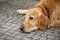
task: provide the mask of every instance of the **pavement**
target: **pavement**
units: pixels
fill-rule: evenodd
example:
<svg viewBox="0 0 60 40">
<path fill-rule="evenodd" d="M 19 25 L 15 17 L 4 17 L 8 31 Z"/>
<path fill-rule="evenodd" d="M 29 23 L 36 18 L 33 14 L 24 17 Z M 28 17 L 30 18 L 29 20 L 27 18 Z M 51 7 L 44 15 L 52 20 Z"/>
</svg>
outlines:
<svg viewBox="0 0 60 40">
<path fill-rule="evenodd" d="M 24 20 L 24 15 L 18 15 L 20 14 L 16 13 L 16 10 L 21 9 L 28 9 L 33 7 L 39 0 L 5 0 L 7 1 L 0 2 L 0 40 L 60 40 L 60 28 L 50 28 L 45 31 L 37 30 L 33 32 L 29 33 L 22 33 L 19 29 L 20 26 Z"/>
</svg>

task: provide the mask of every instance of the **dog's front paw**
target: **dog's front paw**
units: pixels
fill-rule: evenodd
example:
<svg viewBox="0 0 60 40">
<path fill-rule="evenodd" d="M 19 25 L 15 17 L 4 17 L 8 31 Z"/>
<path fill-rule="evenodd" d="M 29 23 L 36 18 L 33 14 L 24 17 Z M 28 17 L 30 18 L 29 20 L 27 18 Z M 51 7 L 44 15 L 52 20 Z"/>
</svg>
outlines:
<svg viewBox="0 0 60 40">
<path fill-rule="evenodd" d="M 48 28 L 53 27 L 54 27 L 54 23 L 52 23 L 48 25 Z"/>
<path fill-rule="evenodd" d="M 24 10 L 20 9 L 16 11 L 18 14 L 26 14 L 29 10 L 30 9 Z"/>
<path fill-rule="evenodd" d="M 15 12 L 20 13 L 24 11 L 22 10 L 20 10 L 20 9 Z"/>
</svg>

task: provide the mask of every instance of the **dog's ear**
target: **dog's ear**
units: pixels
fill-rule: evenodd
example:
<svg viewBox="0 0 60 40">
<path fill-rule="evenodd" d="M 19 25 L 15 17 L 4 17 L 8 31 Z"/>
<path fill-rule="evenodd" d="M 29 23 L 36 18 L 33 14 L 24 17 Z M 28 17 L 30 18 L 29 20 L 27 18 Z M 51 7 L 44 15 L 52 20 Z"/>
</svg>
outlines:
<svg viewBox="0 0 60 40">
<path fill-rule="evenodd" d="M 45 15 L 43 13 L 39 18 L 39 28 L 42 30 L 46 30 L 47 29 L 50 22 L 49 18 Z"/>
<path fill-rule="evenodd" d="M 41 15 L 42 13 L 48 16 L 49 15 L 49 11 L 48 8 L 44 7 L 46 6 L 40 2 L 38 3 L 40 4 L 36 4 L 35 7 L 36 8 L 38 8 L 40 12 L 38 15 Z"/>
<path fill-rule="evenodd" d="M 43 25 L 40 25 L 39 28 L 39 30 L 44 31 L 47 29 L 47 26 Z"/>
<path fill-rule="evenodd" d="M 46 10 L 45 10 L 44 6 L 43 8 L 38 9 L 40 10 L 38 13 L 38 17 L 42 16 L 40 15 L 44 15 L 48 16 L 49 14 L 50 13 Z"/>
</svg>

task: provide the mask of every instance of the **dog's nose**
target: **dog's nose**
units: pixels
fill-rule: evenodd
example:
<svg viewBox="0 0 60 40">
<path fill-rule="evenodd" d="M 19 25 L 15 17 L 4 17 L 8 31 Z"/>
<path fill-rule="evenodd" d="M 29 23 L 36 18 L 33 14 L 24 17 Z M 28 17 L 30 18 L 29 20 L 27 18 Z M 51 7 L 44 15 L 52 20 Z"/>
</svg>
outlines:
<svg viewBox="0 0 60 40">
<path fill-rule="evenodd" d="M 22 24 L 20 28 L 21 31 L 24 32 L 24 25 Z"/>
<path fill-rule="evenodd" d="M 20 28 L 20 32 L 21 31 L 24 33 L 29 33 L 31 32 L 26 32 L 24 29 L 24 25 L 22 24 Z"/>
<path fill-rule="evenodd" d="M 19 29 L 22 31 L 24 31 L 24 27 L 23 27 Z"/>
</svg>

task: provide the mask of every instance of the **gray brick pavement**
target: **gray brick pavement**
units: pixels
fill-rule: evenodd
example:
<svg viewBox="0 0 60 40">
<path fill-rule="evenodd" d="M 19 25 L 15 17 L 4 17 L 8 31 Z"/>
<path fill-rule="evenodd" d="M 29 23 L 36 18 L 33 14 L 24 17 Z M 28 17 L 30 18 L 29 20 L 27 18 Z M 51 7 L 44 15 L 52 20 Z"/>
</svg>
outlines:
<svg viewBox="0 0 60 40">
<path fill-rule="evenodd" d="M 60 35 L 59 37 L 60 33 L 59 35 L 60 32 L 60 28 L 52 28 L 48 29 L 45 31 L 44 32 L 39 30 L 32 32 L 28 34 L 26 33 L 22 33 L 19 29 L 20 26 L 24 20 L 24 16 L 22 15 L 18 15 L 16 12 L 16 10 L 20 9 L 24 9 L 33 8 L 31 7 L 39 1 L 37 0 L 5 0 L 7 1 L 0 2 L 0 40 L 59 40 Z"/>
</svg>

